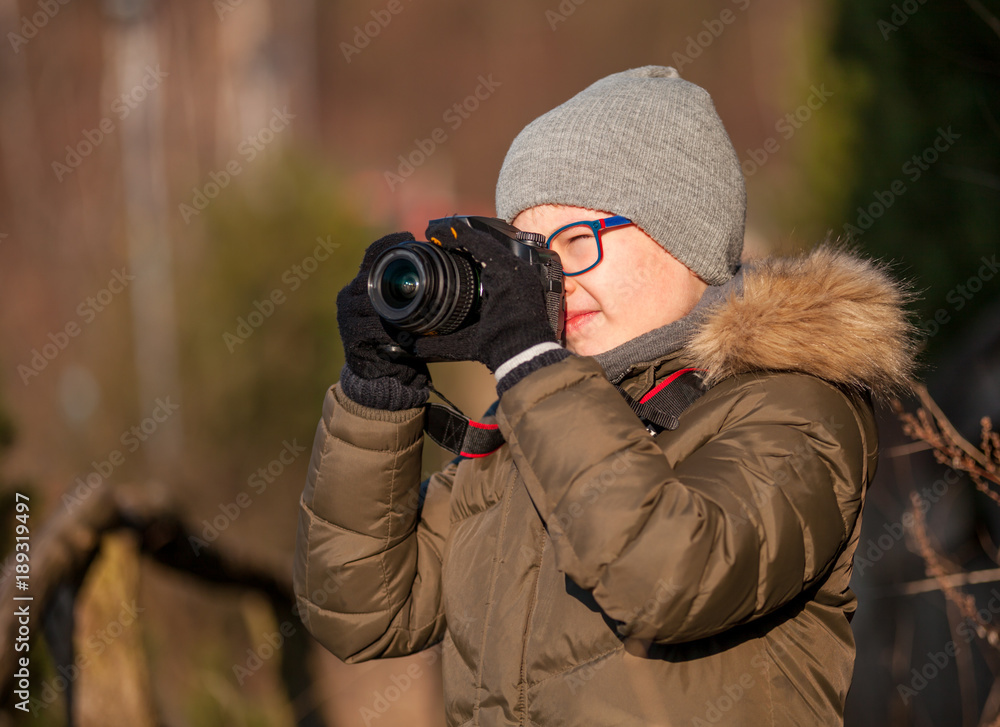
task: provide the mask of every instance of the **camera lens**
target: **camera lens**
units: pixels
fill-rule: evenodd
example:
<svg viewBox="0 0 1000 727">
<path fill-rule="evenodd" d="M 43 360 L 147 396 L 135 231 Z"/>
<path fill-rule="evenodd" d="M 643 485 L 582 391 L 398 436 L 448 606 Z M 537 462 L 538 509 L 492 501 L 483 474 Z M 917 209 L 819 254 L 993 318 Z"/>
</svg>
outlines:
<svg viewBox="0 0 1000 727">
<path fill-rule="evenodd" d="M 380 280 L 380 292 L 385 301 L 394 308 L 403 308 L 410 303 L 419 292 L 420 282 L 419 271 L 411 260 L 400 258 L 391 262 L 386 268 Z"/>
<path fill-rule="evenodd" d="M 475 265 L 466 255 L 425 242 L 412 241 L 403 243 L 387 250 L 375 261 L 369 275 L 368 290 L 370 299 L 377 313 L 385 320 L 399 328 L 417 334 L 446 334 L 458 329 L 473 310 L 479 300 L 479 283 Z"/>
</svg>

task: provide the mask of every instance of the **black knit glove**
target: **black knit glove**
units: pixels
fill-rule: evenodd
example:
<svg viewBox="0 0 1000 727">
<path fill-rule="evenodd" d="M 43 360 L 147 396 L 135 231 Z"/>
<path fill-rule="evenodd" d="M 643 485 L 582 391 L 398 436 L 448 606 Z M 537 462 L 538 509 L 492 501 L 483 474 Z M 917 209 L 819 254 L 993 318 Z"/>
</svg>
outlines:
<svg viewBox="0 0 1000 727">
<path fill-rule="evenodd" d="M 368 276 L 375 259 L 392 246 L 415 239 L 411 233 L 395 233 L 382 238 L 370 245 L 366 251 L 357 276 L 337 295 L 337 318 L 346 361 L 340 380 L 341 388 L 348 397 L 360 404 L 374 408 L 398 410 L 419 406 L 426 402 L 429 394 L 429 374 L 425 365 L 412 359 L 386 360 L 377 354 L 378 347 L 394 342 L 389 329 L 375 311 L 368 297 Z"/>
<path fill-rule="evenodd" d="M 532 371 L 563 359 L 570 355 L 557 341 L 548 319 L 542 281 L 535 270 L 487 233 L 472 229 L 466 223 L 457 220 L 443 222 L 426 230 L 427 239 L 447 249 L 464 249 L 482 266 L 480 274 L 483 291 L 479 320 L 448 335 L 417 337 L 412 348 L 419 358 L 455 361 L 475 360 L 484 363 L 497 378 L 497 389 L 500 395 Z"/>
</svg>

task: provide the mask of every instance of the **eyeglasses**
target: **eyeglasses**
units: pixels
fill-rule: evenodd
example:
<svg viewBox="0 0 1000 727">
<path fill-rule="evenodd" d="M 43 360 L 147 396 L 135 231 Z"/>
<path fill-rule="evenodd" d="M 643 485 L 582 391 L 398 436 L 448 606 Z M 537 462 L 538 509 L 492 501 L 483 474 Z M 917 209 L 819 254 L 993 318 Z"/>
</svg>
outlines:
<svg viewBox="0 0 1000 727">
<path fill-rule="evenodd" d="M 585 273 L 597 266 L 603 258 L 602 235 L 609 230 L 630 226 L 636 224 L 626 218 L 619 215 L 597 220 L 574 222 L 560 228 L 550 235 L 546 242 L 546 247 L 556 252 L 559 256 L 563 266 L 564 275 L 572 277 Z"/>
</svg>

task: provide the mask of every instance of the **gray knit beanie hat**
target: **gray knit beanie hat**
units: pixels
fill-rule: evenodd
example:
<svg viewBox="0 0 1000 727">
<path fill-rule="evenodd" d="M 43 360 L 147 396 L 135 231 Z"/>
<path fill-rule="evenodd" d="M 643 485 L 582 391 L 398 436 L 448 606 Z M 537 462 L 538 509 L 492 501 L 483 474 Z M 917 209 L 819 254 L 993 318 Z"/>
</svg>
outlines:
<svg viewBox="0 0 1000 727">
<path fill-rule="evenodd" d="M 527 125 L 513 141 L 500 171 L 496 194 L 497 215 L 511 222 L 521 211 L 542 204 L 561 204 L 594 209 L 626 216 L 707 283 L 718 286 L 730 279 L 738 266 L 743 244 L 746 203 L 745 183 L 737 155 L 707 91 L 681 78 L 674 68 L 649 65 L 607 76 Z"/>
</svg>

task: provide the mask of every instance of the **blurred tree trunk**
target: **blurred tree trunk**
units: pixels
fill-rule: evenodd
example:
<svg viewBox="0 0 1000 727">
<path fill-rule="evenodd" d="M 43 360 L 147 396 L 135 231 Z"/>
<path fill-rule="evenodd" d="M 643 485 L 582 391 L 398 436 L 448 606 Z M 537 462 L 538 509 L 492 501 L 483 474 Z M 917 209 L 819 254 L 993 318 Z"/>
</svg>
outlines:
<svg viewBox="0 0 1000 727">
<path fill-rule="evenodd" d="M 160 68 L 161 56 L 153 5 L 149 0 L 126 0 L 117 4 L 117 21 L 109 54 L 115 58 L 115 66 L 107 66 L 107 73 L 116 75 L 118 93 L 131 99 L 138 93 L 142 99 L 121 121 L 122 188 L 128 246 L 128 271 L 136 279 L 128 288 L 132 312 L 134 349 L 140 407 L 145 411 L 161 396 L 171 395 L 180 398 L 172 247 L 169 231 L 168 183 L 166 173 L 162 101 L 164 90 L 158 88 L 160 77 L 151 78 L 151 72 L 169 74 Z M 176 421 L 143 444 L 153 477 L 170 476 L 183 449 L 182 423 Z M 147 92 L 150 82 L 155 90 Z"/>
<path fill-rule="evenodd" d="M 77 626 L 74 641 L 76 663 L 80 669 L 75 698 L 74 726 L 83 727 L 154 727 L 155 721 L 141 632 L 141 607 L 137 603 L 140 557 L 135 537 L 129 533 L 104 534 L 99 553 L 89 571 L 78 596 L 76 611 Z"/>
</svg>

